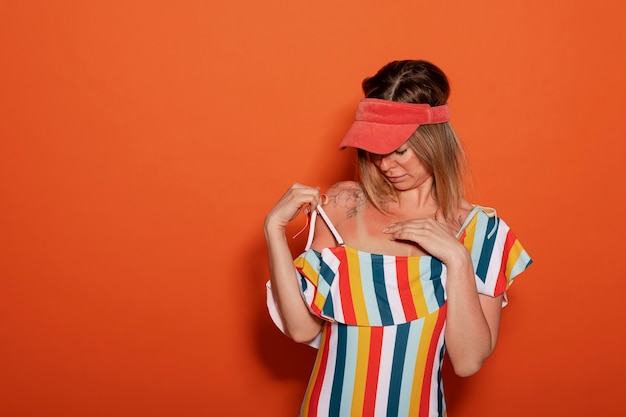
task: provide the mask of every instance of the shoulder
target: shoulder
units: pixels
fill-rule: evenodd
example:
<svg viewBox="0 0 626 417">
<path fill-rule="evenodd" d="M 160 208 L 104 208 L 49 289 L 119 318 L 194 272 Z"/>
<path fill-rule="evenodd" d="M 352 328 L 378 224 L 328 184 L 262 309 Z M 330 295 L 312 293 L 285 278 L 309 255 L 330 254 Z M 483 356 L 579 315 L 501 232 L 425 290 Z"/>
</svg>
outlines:
<svg viewBox="0 0 626 417">
<path fill-rule="evenodd" d="M 335 184 L 328 188 L 322 195 L 323 195 L 321 204 L 331 223 L 336 229 L 343 229 L 347 223 L 357 215 L 361 210 L 366 201 L 366 197 L 359 183 L 354 181 L 343 181 Z M 315 238 L 311 247 L 319 251 L 324 248 L 329 247 L 336 246 L 336 240 L 328 224 L 324 221 L 318 221 L 315 226 Z"/>
<path fill-rule="evenodd" d="M 360 183 L 353 181 L 343 181 L 335 184 L 328 189 L 325 194 L 327 198 L 324 205 L 324 209 L 334 214 L 339 218 L 349 218 L 354 216 L 365 208 L 368 203 L 367 198 Z"/>
<path fill-rule="evenodd" d="M 475 215 L 475 209 L 476 205 L 470 203 L 464 199 L 463 199 L 456 210 L 448 221 L 451 226 L 454 226 L 452 230 L 459 230 L 469 219 Z"/>
<path fill-rule="evenodd" d="M 491 238 L 495 236 L 500 238 L 505 237 L 509 229 L 508 225 L 499 217 L 495 209 L 487 206 L 472 204 L 471 208 L 462 225 L 461 229 L 467 233 L 471 233 L 477 241 L 482 240 L 491 240 Z"/>
<path fill-rule="evenodd" d="M 336 183 L 329 188 L 326 193 L 328 195 L 347 192 L 352 193 L 359 194 L 363 194 L 363 190 L 361 184 L 355 181 L 342 181 Z"/>
</svg>

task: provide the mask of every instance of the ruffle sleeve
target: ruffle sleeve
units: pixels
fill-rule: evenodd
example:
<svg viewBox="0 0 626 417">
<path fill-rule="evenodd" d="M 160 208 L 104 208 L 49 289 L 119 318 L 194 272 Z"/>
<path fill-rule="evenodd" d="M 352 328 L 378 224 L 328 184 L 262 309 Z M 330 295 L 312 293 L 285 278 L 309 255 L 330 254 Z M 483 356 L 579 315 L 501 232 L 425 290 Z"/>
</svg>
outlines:
<svg viewBox="0 0 626 417">
<path fill-rule="evenodd" d="M 515 278 L 533 262 L 530 257 L 506 222 L 497 216 L 494 210 L 484 209 L 477 212 L 459 238 L 470 252 L 475 272 L 478 293 L 494 297 L 504 294 L 506 303 L 506 296 L 505 292 L 512 284 Z"/>
<path fill-rule="evenodd" d="M 313 311 L 314 299 L 318 293 L 317 287 L 321 265 L 321 258 L 319 253 L 313 250 L 308 250 L 293 261 L 297 270 L 296 277 L 299 281 L 302 296 L 306 304 L 311 312 L 319 316 L 319 312 Z M 285 328 L 284 323 L 276 301 L 274 298 L 269 280 L 266 285 L 267 301 L 267 307 L 271 318 L 275 325 L 285 334 Z M 315 348 L 319 347 L 321 336 L 321 332 L 311 341 L 307 344 Z"/>
</svg>

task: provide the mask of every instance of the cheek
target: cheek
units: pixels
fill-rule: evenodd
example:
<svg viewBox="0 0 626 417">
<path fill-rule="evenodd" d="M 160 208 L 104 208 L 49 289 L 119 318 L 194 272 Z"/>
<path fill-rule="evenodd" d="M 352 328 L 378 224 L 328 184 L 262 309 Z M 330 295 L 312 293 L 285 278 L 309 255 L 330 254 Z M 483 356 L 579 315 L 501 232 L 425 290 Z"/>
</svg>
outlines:
<svg viewBox="0 0 626 417">
<path fill-rule="evenodd" d="M 421 161 L 417 160 L 416 161 L 412 161 L 408 164 L 404 165 L 413 172 L 422 173 L 428 173 L 429 175 L 429 171 L 426 167 Z"/>
</svg>

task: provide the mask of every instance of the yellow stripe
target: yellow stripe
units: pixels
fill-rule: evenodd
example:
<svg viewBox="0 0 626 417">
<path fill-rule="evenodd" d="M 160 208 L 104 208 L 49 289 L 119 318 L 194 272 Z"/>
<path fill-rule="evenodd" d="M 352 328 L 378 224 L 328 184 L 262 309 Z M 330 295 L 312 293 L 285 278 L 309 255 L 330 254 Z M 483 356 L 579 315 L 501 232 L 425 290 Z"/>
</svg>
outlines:
<svg viewBox="0 0 626 417">
<path fill-rule="evenodd" d="M 299 257 L 294 261 L 294 265 L 298 268 L 302 270 L 302 273 L 317 289 L 320 277 L 318 270 L 314 268 L 305 258 Z M 318 291 L 315 291 L 315 295 L 311 303 L 316 306 L 321 310 L 324 306 L 326 302 L 326 295 Z"/>
<path fill-rule="evenodd" d="M 301 269 L 303 274 L 305 275 L 307 279 L 313 283 L 317 287 L 319 279 L 319 272 L 317 269 L 313 268 L 311 264 L 303 258 L 298 258 L 293 262 L 297 268 Z"/>
<path fill-rule="evenodd" d="M 370 328 L 358 326 L 358 348 L 355 378 L 355 383 L 352 404 L 351 415 L 356 416 L 363 416 L 363 408 L 369 359 L 369 353 L 371 334 Z"/>
<path fill-rule="evenodd" d="M 418 257 L 410 257 L 408 260 L 408 277 L 413 301 L 418 317 L 424 317 L 429 313 L 427 305 L 425 300 L 423 287 L 420 278 L 420 262 Z"/>
<path fill-rule="evenodd" d="M 479 216 L 474 216 L 473 218 L 467 226 L 465 230 L 466 236 L 463 243 L 470 253 L 472 252 L 476 228 L 476 224 Z"/>
<path fill-rule="evenodd" d="M 360 271 L 360 266 L 358 256 L 358 252 L 352 248 L 347 248 L 346 252 L 348 261 L 348 266 L 350 278 L 350 290 L 354 307 L 357 322 L 359 326 L 369 326 L 369 322 L 363 290 Z"/>
<path fill-rule="evenodd" d="M 439 309 L 424 318 L 424 326 L 421 334 L 414 374 L 413 389 L 412 387 L 411 397 L 415 401 L 411 401 L 411 405 L 409 411 L 409 416 L 418 416 L 423 385 L 425 375 L 426 361 L 428 357 L 431 341 L 433 337 L 434 330 L 440 310 Z M 433 366 L 438 366 L 437 364 L 433 364 Z M 428 378 L 432 377 L 428 374 Z"/>
<path fill-rule="evenodd" d="M 524 250 L 519 240 L 516 240 L 512 246 L 509 252 L 506 268 L 507 288 L 510 281 L 511 272 L 513 268 L 519 259 L 521 254 Z"/>
</svg>

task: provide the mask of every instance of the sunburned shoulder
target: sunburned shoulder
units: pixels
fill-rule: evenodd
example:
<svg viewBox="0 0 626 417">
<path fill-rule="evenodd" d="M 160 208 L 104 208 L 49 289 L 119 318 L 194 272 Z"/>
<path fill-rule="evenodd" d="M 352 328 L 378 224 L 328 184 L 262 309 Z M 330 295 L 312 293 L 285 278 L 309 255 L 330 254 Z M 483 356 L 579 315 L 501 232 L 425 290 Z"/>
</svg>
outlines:
<svg viewBox="0 0 626 417">
<path fill-rule="evenodd" d="M 353 181 L 343 181 L 337 183 L 332 186 L 324 193 L 327 198 L 324 202 L 323 207 L 333 218 L 342 219 L 351 218 L 355 216 L 367 206 L 368 202 L 362 187 L 360 183 Z"/>
</svg>

